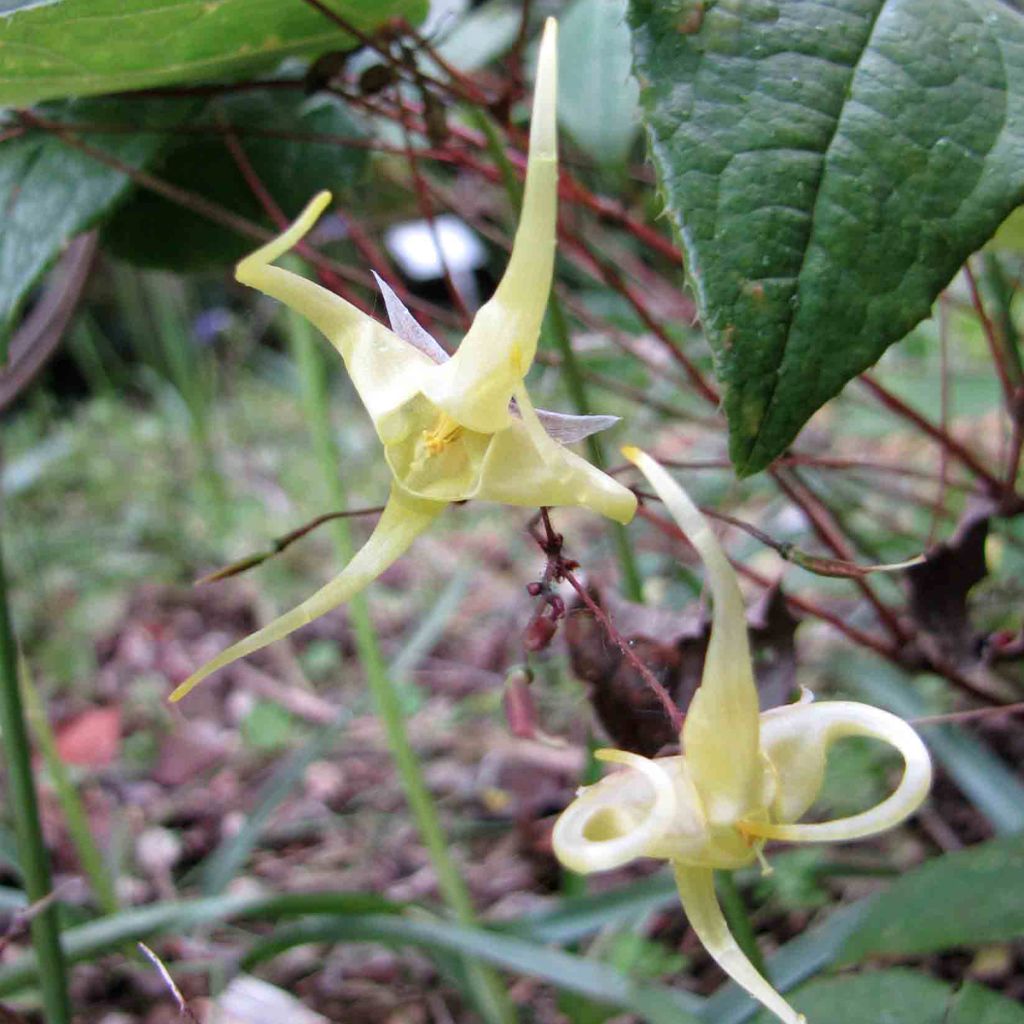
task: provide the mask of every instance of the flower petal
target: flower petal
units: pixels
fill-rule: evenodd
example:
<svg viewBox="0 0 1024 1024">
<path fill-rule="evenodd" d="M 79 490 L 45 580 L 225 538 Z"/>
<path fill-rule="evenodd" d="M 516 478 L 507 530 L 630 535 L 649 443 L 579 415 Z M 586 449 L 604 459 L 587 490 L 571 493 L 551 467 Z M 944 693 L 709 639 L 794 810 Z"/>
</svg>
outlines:
<svg viewBox="0 0 1024 1024">
<path fill-rule="evenodd" d="M 758 700 L 753 674 L 743 601 L 734 572 L 705 518 L 678 484 L 655 460 L 635 447 L 623 447 L 623 454 L 640 469 L 705 563 L 714 600 L 712 628 L 701 683 L 688 710 L 682 734 L 683 749 L 710 823 L 728 825 L 740 819 L 759 802 L 763 789 L 764 772 L 759 750 Z"/>
<path fill-rule="evenodd" d="M 451 358 L 431 334 L 426 331 L 389 285 L 375 271 L 371 271 L 382 294 L 392 330 L 401 338 L 425 354 L 437 365 L 446 362 Z M 589 436 L 608 429 L 620 422 L 621 417 L 610 415 L 573 415 L 538 409 L 536 413 L 546 433 L 561 444 L 575 444 Z M 513 416 L 519 415 L 514 398 L 510 410 Z"/>
<path fill-rule="evenodd" d="M 579 415 L 558 413 L 537 408 L 536 414 L 545 431 L 549 436 L 563 445 L 574 444 L 594 434 L 608 429 L 620 422 L 620 417 L 611 415 Z"/>
<path fill-rule="evenodd" d="M 378 434 L 385 443 L 402 434 L 401 416 L 393 416 L 422 386 L 425 373 L 436 368 L 430 358 L 338 295 L 299 275 L 271 264 L 301 240 L 330 202 L 330 192 L 320 192 L 307 206 L 292 225 L 278 237 L 242 260 L 236 268 L 236 279 L 280 300 L 315 324 L 342 355 L 354 385 L 375 424 Z"/>
<path fill-rule="evenodd" d="M 492 298 L 481 307 L 455 355 L 424 388 L 424 393 L 456 420 L 470 429 L 491 434 L 509 425 L 508 402 L 532 365 L 551 286 L 556 238 L 558 168 L 556 131 L 557 25 L 550 17 L 546 23 L 539 53 L 531 121 L 529 153 L 522 210 L 508 266 Z"/>
<path fill-rule="evenodd" d="M 675 861 L 673 867 L 682 905 L 691 926 L 708 952 L 729 976 L 786 1024 L 806 1024 L 806 1018 L 796 1012 L 755 968 L 743 952 L 730 932 L 716 897 L 712 869 L 689 867 Z"/>
<path fill-rule="evenodd" d="M 554 852 L 564 865 L 580 873 L 608 870 L 625 864 L 640 856 L 671 826 L 677 811 L 675 791 L 671 777 L 656 761 L 621 750 L 601 750 L 595 755 L 599 760 L 616 762 L 629 766 L 626 771 L 615 773 L 584 789 L 558 818 L 552 836 Z"/>
<path fill-rule="evenodd" d="M 774 768 L 778 787 L 772 811 L 780 823 L 744 822 L 743 829 L 748 835 L 794 841 L 845 841 L 881 832 L 900 823 L 918 808 L 929 792 L 932 775 L 931 759 L 922 741 L 910 725 L 886 711 L 862 703 L 835 701 L 776 709 L 773 714 L 762 717 L 762 748 Z M 823 781 L 828 749 L 836 740 L 849 736 L 867 736 L 888 743 L 899 751 L 906 765 L 900 784 L 888 798 L 864 813 L 824 823 L 790 824 L 802 815 L 816 798 Z"/>
<path fill-rule="evenodd" d="M 478 484 L 474 492 L 464 497 L 525 507 L 548 506 L 582 506 L 621 523 L 628 523 L 634 516 L 637 505 L 636 496 L 616 480 L 568 449 L 564 448 L 540 430 L 541 443 L 538 449 L 536 428 L 531 432 L 524 420 L 513 417 L 510 427 L 495 434 L 484 458 Z"/>
<path fill-rule="evenodd" d="M 371 536 L 339 575 L 298 606 L 224 651 L 200 668 L 174 690 L 169 699 L 176 701 L 184 697 L 200 682 L 214 672 L 284 637 L 350 599 L 380 575 L 406 551 L 412 542 L 445 508 L 446 504 L 413 498 L 394 485 L 389 500 Z"/>
<path fill-rule="evenodd" d="M 414 316 L 384 279 L 371 270 L 383 298 L 391 327 L 395 334 L 427 356 L 437 365 L 447 362 L 450 356 L 427 330 L 416 320 Z"/>
</svg>

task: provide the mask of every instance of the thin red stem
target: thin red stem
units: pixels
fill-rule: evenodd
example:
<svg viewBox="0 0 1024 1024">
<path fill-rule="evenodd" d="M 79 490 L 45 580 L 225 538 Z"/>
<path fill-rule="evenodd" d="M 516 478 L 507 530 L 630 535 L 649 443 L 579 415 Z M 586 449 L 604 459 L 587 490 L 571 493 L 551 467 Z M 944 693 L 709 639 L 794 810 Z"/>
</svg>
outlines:
<svg viewBox="0 0 1024 1024">
<path fill-rule="evenodd" d="M 865 373 L 860 376 L 859 381 L 884 407 L 912 424 L 943 447 L 981 480 L 985 483 L 988 490 L 995 496 L 1003 491 L 1003 483 L 989 470 L 983 465 L 978 457 L 971 452 L 948 432 L 937 426 L 883 386 L 871 374 Z"/>
</svg>

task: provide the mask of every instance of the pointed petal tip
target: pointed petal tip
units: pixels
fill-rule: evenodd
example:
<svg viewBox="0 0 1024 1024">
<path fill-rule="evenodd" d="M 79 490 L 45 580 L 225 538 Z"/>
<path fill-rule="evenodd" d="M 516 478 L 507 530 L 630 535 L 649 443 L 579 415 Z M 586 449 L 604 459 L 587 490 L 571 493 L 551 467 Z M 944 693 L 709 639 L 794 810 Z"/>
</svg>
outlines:
<svg viewBox="0 0 1024 1024">
<path fill-rule="evenodd" d="M 310 200 L 294 221 L 279 235 L 240 261 L 236 266 L 235 277 L 242 284 L 252 284 L 253 272 L 266 265 L 271 263 L 293 247 L 310 231 L 317 220 L 332 200 L 332 194 L 326 190 L 322 190 Z"/>
<path fill-rule="evenodd" d="M 533 101 L 529 156 L 531 161 L 539 159 L 555 159 L 557 155 L 556 116 L 558 70 L 557 65 L 557 20 L 550 17 L 546 21 L 540 45 Z"/>
<path fill-rule="evenodd" d="M 169 703 L 177 703 L 187 696 L 200 680 L 194 676 L 191 677 L 177 686 L 168 697 Z"/>
</svg>

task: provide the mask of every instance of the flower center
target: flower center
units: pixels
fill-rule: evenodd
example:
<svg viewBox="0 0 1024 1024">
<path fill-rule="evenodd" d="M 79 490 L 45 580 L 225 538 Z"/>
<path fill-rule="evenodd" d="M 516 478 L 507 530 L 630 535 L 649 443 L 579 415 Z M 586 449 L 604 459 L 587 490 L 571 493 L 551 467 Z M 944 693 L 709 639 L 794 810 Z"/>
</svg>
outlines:
<svg viewBox="0 0 1024 1024">
<path fill-rule="evenodd" d="M 461 436 L 464 428 L 449 416 L 442 411 L 438 415 L 433 428 L 422 431 L 422 439 L 430 456 L 436 456 Z"/>
</svg>

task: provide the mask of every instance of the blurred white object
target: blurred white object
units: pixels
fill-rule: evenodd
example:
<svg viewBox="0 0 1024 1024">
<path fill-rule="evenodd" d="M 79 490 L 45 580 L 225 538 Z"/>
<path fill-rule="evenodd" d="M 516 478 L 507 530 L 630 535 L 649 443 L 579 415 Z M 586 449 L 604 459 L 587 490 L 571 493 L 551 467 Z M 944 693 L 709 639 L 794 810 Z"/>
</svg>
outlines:
<svg viewBox="0 0 1024 1024">
<path fill-rule="evenodd" d="M 269 1024 L 273 1022 L 286 1022 L 290 1024 L 332 1024 L 327 1018 L 307 1008 L 297 999 L 287 992 L 253 976 L 242 975 L 231 981 L 216 1001 L 209 1024 Z"/>
<path fill-rule="evenodd" d="M 420 283 L 443 278 L 446 265 L 467 307 L 472 311 L 481 304 L 474 272 L 486 265 L 486 250 L 477 235 L 460 219 L 450 214 L 441 214 L 433 219 L 433 226 L 425 219 L 402 223 L 389 228 L 385 234 L 385 245 L 407 279 Z"/>
</svg>

